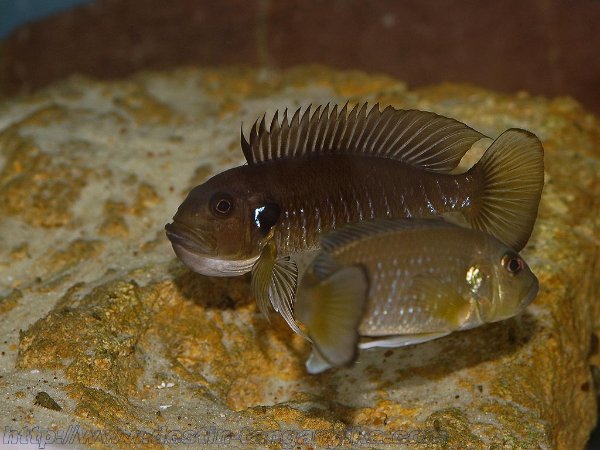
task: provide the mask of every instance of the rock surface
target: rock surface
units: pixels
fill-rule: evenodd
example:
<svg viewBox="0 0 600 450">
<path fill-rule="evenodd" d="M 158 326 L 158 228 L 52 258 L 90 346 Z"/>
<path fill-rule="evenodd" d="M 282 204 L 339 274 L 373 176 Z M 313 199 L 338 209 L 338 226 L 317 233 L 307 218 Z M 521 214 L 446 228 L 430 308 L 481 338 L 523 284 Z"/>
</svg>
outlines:
<svg viewBox="0 0 600 450">
<path fill-rule="evenodd" d="M 394 79 L 313 67 L 279 73 L 239 69 L 208 70 L 182 69 L 166 73 L 145 73 L 120 82 L 103 83 L 75 77 L 36 94 L 0 103 L 0 386 L 3 398 L 0 407 L 5 444 L 35 426 L 52 431 L 36 437 L 60 443 L 61 431 L 79 425 L 67 438 L 71 444 L 126 447 L 143 441 L 159 448 L 183 437 L 188 444 L 228 442 L 230 446 L 307 447 L 406 444 L 414 448 L 582 448 L 596 420 L 596 388 L 592 375 L 600 361 L 595 331 L 599 326 L 600 122 L 569 98 L 551 100 L 523 95 L 505 96 L 468 86 L 444 85 L 412 92 Z M 219 280 L 190 273 L 176 259 L 162 230 L 189 189 L 215 173 L 244 161 L 238 142 L 240 121 L 247 126 L 265 111 L 348 99 L 430 110 L 458 119 L 493 137 L 509 127 L 524 127 L 540 136 L 546 151 L 546 183 L 535 231 L 523 254 L 540 280 L 540 295 L 523 316 L 410 348 L 364 352 L 355 366 L 309 377 L 303 367 L 310 347 L 279 319 L 269 323 L 257 314 L 246 277 Z M 105 433 L 84 436 L 85 429 Z"/>
</svg>

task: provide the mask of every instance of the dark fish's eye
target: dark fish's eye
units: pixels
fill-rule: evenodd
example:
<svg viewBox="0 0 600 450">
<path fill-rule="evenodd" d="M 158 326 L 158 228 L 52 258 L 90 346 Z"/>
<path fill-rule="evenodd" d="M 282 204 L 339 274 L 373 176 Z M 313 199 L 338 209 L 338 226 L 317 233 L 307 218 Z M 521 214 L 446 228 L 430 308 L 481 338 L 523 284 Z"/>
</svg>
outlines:
<svg viewBox="0 0 600 450">
<path fill-rule="evenodd" d="M 278 205 L 274 203 L 267 203 L 262 206 L 255 209 L 254 214 L 254 220 L 256 224 L 260 230 L 264 235 L 268 234 L 271 229 L 277 222 L 279 218 L 280 214 L 280 209 Z"/>
<path fill-rule="evenodd" d="M 217 193 L 211 198 L 210 202 L 210 206 L 211 210 L 215 215 L 220 216 L 227 216 L 232 211 L 233 207 L 233 201 L 232 197 L 228 194 L 222 193 Z"/>
<path fill-rule="evenodd" d="M 511 275 L 515 275 L 522 271 L 524 267 L 524 263 L 523 259 L 514 253 L 511 252 L 504 255 L 502 259 L 502 264 L 506 271 Z"/>
</svg>

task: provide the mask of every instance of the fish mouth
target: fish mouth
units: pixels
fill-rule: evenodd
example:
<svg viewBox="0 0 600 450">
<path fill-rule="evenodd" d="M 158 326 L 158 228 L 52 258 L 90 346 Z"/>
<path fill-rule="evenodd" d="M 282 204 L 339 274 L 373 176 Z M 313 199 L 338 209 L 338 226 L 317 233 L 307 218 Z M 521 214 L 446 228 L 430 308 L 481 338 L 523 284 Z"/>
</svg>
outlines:
<svg viewBox="0 0 600 450">
<path fill-rule="evenodd" d="M 165 225 L 165 230 L 167 238 L 171 241 L 172 245 L 182 247 L 190 251 L 202 254 L 206 254 L 211 252 L 211 247 L 208 243 L 206 238 L 199 234 L 188 226 L 178 222 L 174 222 Z"/>
<path fill-rule="evenodd" d="M 242 260 L 229 260 L 216 256 L 212 256 L 214 246 L 208 245 L 207 241 L 184 224 L 175 223 L 165 225 L 165 231 L 168 238 L 171 242 L 173 249 L 177 256 L 188 268 L 197 273 L 208 276 L 225 277 L 241 275 L 250 271 L 258 257 L 258 255 L 254 257 Z"/>
<path fill-rule="evenodd" d="M 539 290 L 539 282 L 537 278 L 534 278 L 534 282 L 530 288 L 530 289 L 523 302 L 523 309 L 524 309 L 530 304 L 531 304 L 537 295 Z"/>
</svg>

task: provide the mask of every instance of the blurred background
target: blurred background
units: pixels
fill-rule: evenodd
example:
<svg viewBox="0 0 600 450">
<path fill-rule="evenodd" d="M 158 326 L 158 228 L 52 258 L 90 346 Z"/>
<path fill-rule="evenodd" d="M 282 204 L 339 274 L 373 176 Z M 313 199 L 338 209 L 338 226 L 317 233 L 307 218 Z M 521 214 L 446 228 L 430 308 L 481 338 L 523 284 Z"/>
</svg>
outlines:
<svg viewBox="0 0 600 450">
<path fill-rule="evenodd" d="M 461 82 L 510 93 L 524 90 L 536 95 L 573 97 L 591 111 L 600 114 L 600 0 L 506 0 L 495 2 L 436 0 L 160 0 L 0 0 L 0 98 L 29 93 L 76 72 L 102 79 L 119 78 L 143 69 L 162 69 L 182 65 L 214 66 L 235 64 L 284 68 L 301 64 L 324 64 L 335 68 L 384 73 L 407 82 L 411 88 L 444 82 Z M 600 434 L 597 429 L 591 439 L 588 449 L 600 449 Z"/>
<path fill-rule="evenodd" d="M 600 24 L 600 0 L 565 1 L 561 0 L 505 0 L 497 2 L 433 0 L 168 0 L 0 0 L 0 95 L 7 96 L 31 91 L 73 73 L 82 73 L 101 78 L 121 77 L 141 69 L 158 69 L 187 64 L 209 65 L 246 64 L 283 68 L 298 64 L 319 63 L 342 69 L 358 69 L 370 72 L 383 72 L 405 81 L 412 87 L 444 82 L 466 82 L 505 92 L 524 90 L 549 97 L 571 95 L 593 112 L 600 113 L 600 34 L 594 31 Z"/>
</svg>

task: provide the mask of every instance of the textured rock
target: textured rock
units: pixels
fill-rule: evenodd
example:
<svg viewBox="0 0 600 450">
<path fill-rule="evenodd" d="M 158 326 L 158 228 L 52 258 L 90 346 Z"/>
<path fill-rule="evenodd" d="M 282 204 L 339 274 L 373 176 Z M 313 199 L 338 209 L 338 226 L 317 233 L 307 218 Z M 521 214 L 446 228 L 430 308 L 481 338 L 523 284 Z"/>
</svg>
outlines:
<svg viewBox="0 0 600 450">
<path fill-rule="evenodd" d="M 600 130 L 598 120 L 571 100 L 499 95 L 472 87 L 447 84 L 416 92 L 389 78 L 310 67 L 282 73 L 237 69 L 217 70 L 184 69 L 167 73 L 148 73 L 110 84 L 76 77 L 34 95 L 0 104 L 0 385 L 3 397 L 0 412 L 13 428 L 36 425 L 60 431 L 73 423 L 110 432 L 124 448 L 131 433 L 173 430 L 198 432 L 195 442 L 211 439 L 231 440 L 230 445 L 257 444 L 290 447 L 295 440 L 317 446 L 366 444 L 366 430 L 372 446 L 401 441 L 417 448 L 582 448 L 596 420 L 596 391 L 591 366 L 600 364 L 594 332 L 599 326 L 599 292 Z M 523 316 L 410 348 L 364 352 L 355 366 L 309 377 L 303 367 L 310 347 L 278 318 L 270 323 L 258 315 L 249 293 L 249 278 L 217 279 L 192 274 L 176 260 L 162 229 L 188 190 L 217 171 L 242 163 L 238 132 L 241 120 L 247 125 L 266 110 L 347 99 L 376 101 L 404 108 L 428 109 L 459 119 L 491 136 L 513 126 L 532 130 L 543 140 L 546 151 L 546 182 L 537 225 L 524 255 L 542 284 L 538 298 Z M 161 435 L 137 436 L 156 446 L 162 446 Z M 223 430 L 242 433 L 229 437 Z"/>
</svg>

